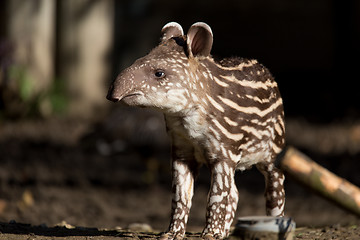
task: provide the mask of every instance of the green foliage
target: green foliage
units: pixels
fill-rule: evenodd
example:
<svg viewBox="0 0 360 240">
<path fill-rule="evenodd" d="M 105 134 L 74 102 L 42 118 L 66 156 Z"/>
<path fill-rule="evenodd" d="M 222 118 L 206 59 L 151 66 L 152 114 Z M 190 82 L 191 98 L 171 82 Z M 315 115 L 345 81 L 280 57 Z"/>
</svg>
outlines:
<svg viewBox="0 0 360 240">
<path fill-rule="evenodd" d="M 24 102 L 29 101 L 30 97 L 31 99 L 31 94 L 33 90 L 33 84 L 29 74 L 27 74 L 27 72 L 25 68 L 18 66 L 14 66 L 10 67 L 10 77 L 11 79 L 15 79 L 17 81 L 16 85 L 18 86 L 19 94 L 20 97 Z"/>
<path fill-rule="evenodd" d="M 67 95 L 65 82 L 61 79 L 54 79 L 48 89 L 41 92 L 36 92 L 34 84 L 35 79 L 33 79 L 25 67 L 16 65 L 9 67 L 9 74 L 10 84 L 7 88 L 7 93 L 3 100 L 5 107 L 2 112 L 0 117 L 3 118 L 36 117 L 49 117 L 49 116 L 66 114 L 68 108 L 69 102 Z"/>
<path fill-rule="evenodd" d="M 66 113 L 67 109 L 68 109 L 69 101 L 66 95 L 66 90 L 65 81 L 64 81 L 60 79 L 55 79 L 50 90 L 46 95 L 45 98 L 48 98 L 50 102 L 51 108 L 53 114 L 62 114 Z"/>
</svg>

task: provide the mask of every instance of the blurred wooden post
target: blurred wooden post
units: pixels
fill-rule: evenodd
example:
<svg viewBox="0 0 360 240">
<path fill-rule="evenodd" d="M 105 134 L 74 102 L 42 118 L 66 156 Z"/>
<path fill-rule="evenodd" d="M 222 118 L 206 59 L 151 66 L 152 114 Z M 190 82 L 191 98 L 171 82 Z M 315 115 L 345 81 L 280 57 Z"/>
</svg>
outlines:
<svg viewBox="0 0 360 240">
<path fill-rule="evenodd" d="M 286 151 L 284 156 L 280 161 L 280 167 L 286 172 L 294 178 L 321 195 L 360 217 L 360 189 L 344 179 L 337 176 L 313 161 L 308 157 L 292 147 L 289 147 Z"/>
<path fill-rule="evenodd" d="M 43 0 L 30 0 L 26 1 L 20 0 L 7 0 L 5 5 L 7 6 L 5 19 L 6 37 L 15 47 L 14 58 L 14 65 L 25 72 L 26 76 L 29 81 L 29 91 L 26 97 L 30 98 L 48 89 L 54 78 L 54 44 L 55 22 L 55 1 Z M 19 83 L 10 83 L 13 85 Z"/>
<path fill-rule="evenodd" d="M 65 84 L 70 95 L 70 114 L 80 117 L 87 117 L 98 113 L 103 108 L 106 101 L 107 84 L 109 82 L 111 64 L 106 61 L 111 49 L 113 33 L 114 4 L 112 0 L 101 0 L 97 1 L 87 0 L 62 0 L 58 2 L 58 24 L 59 28 L 58 45 L 58 69 L 60 78 L 67 83 Z"/>
</svg>

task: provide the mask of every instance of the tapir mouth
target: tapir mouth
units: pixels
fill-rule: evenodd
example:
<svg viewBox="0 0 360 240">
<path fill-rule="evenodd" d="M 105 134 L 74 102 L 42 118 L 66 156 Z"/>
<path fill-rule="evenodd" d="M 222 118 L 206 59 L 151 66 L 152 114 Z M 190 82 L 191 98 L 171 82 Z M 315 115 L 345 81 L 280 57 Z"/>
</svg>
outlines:
<svg viewBox="0 0 360 240">
<path fill-rule="evenodd" d="M 138 92 L 134 92 L 136 93 L 125 94 L 121 99 L 120 97 L 119 101 L 122 101 L 129 104 L 130 103 L 134 100 L 137 98 L 135 97 L 142 96 L 143 96 L 143 94 Z"/>
<path fill-rule="evenodd" d="M 139 106 L 139 99 L 140 101 L 139 97 L 143 96 L 143 94 L 139 92 L 131 92 L 133 93 L 125 94 L 121 97 L 119 101 L 120 101 L 130 106 Z"/>
<path fill-rule="evenodd" d="M 134 92 L 136 93 L 127 94 L 122 97 L 119 101 L 123 100 L 127 98 L 130 98 L 138 96 L 142 96 L 143 94 L 138 92 Z"/>
<path fill-rule="evenodd" d="M 118 92 L 114 91 L 114 87 L 112 86 L 111 86 L 109 91 L 106 97 L 109 100 L 114 102 L 118 102 L 128 98 L 130 99 L 131 98 L 143 95 L 141 92 L 135 92 L 122 94 L 118 94 Z"/>
</svg>

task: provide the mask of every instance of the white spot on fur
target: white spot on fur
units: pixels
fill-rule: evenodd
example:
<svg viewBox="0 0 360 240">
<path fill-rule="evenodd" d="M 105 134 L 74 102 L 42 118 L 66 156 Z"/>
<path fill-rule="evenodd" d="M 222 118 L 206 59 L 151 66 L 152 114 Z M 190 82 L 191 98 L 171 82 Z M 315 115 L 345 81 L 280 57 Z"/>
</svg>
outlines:
<svg viewBox="0 0 360 240">
<path fill-rule="evenodd" d="M 225 116 L 224 118 L 225 122 L 232 126 L 238 126 L 238 123 L 234 121 L 233 121 L 227 117 Z"/>
<path fill-rule="evenodd" d="M 222 196 L 218 195 L 214 195 L 210 197 L 209 204 L 211 205 L 218 202 L 222 201 L 223 197 L 222 199 Z M 216 209 L 216 205 L 211 206 L 214 208 L 212 209 Z"/>
<path fill-rule="evenodd" d="M 178 174 L 184 175 L 186 173 L 186 169 L 185 169 L 184 165 L 180 164 L 176 162 L 174 162 L 174 169 L 180 173 Z"/>
<path fill-rule="evenodd" d="M 220 149 L 221 147 L 221 151 L 224 157 L 227 158 L 228 158 L 228 155 L 226 150 L 223 144 L 222 143 Z"/>
<path fill-rule="evenodd" d="M 214 192 L 212 193 L 217 193 L 218 191 L 217 187 L 214 183 L 213 187 L 212 191 Z"/>
<path fill-rule="evenodd" d="M 231 133 L 224 127 L 215 119 L 212 120 L 212 121 L 216 126 L 225 136 L 226 137 L 232 140 L 237 141 L 241 140 L 244 136 L 242 133 Z"/>
<path fill-rule="evenodd" d="M 227 188 L 229 187 L 229 185 L 228 178 L 226 177 L 225 176 L 224 183 Z"/>
<path fill-rule="evenodd" d="M 270 210 L 270 215 L 273 216 L 280 216 L 282 214 L 284 207 L 284 205 L 279 206 L 281 207 L 278 206 Z"/>
<path fill-rule="evenodd" d="M 195 95 L 197 94 L 191 93 L 191 98 L 192 96 L 193 101 L 198 102 L 199 100 L 197 96 Z"/>
<path fill-rule="evenodd" d="M 216 184 L 217 182 L 221 191 L 223 188 L 223 183 L 222 176 L 219 174 L 217 174 L 216 177 Z"/>
<path fill-rule="evenodd" d="M 209 100 L 212 105 L 218 110 L 222 112 L 223 112 L 225 111 L 223 107 L 210 96 L 208 95 L 205 96 L 209 99 Z"/>
<path fill-rule="evenodd" d="M 263 110 L 258 109 L 260 108 L 254 107 L 246 107 L 240 106 L 236 103 L 229 99 L 218 96 L 219 99 L 224 103 L 230 107 L 240 112 L 243 112 L 249 114 L 255 114 L 261 117 L 263 117 L 267 114 L 275 109 L 282 104 L 282 99 L 280 98 L 274 103 L 269 107 Z"/>
<path fill-rule="evenodd" d="M 213 77 L 214 81 L 220 86 L 224 87 L 228 87 L 230 85 L 222 81 L 218 78 L 217 77 Z"/>
<path fill-rule="evenodd" d="M 219 173 L 223 172 L 223 169 L 221 164 L 217 164 L 217 167 L 216 165 L 215 170 Z"/>
<path fill-rule="evenodd" d="M 275 199 L 277 196 L 277 192 L 275 190 L 272 194 L 272 195 Z"/>
</svg>

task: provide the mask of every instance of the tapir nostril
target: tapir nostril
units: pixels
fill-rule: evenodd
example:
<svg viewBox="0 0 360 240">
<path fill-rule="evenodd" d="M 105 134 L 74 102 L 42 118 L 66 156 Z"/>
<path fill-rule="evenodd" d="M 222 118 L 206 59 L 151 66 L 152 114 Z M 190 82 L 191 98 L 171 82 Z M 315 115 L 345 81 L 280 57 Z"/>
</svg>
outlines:
<svg viewBox="0 0 360 240">
<path fill-rule="evenodd" d="M 115 96 L 114 91 L 114 86 L 112 83 L 106 97 L 107 99 L 114 102 L 118 102 L 120 99 L 120 98 Z"/>
<path fill-rule="evenodd" d="M 114 88 L 111 88 L 108 93 L 106 97 L 107 99 L 113 102 L 117 102 L 120 101 L 120 98 L 115 95 L 113 89 Z"/>
<path fill-rule="evenodd" d="M 106 97 L 107 99 L 113 102 L 117 102 L 121 99 L 117 97 L 112 94 L 112 92 L 109 92 Z"/>
</svg>

